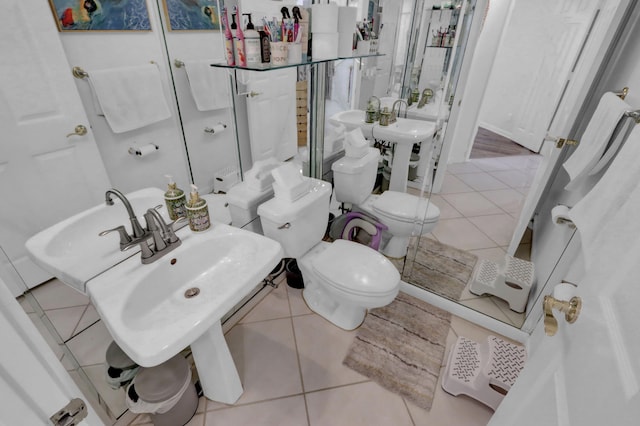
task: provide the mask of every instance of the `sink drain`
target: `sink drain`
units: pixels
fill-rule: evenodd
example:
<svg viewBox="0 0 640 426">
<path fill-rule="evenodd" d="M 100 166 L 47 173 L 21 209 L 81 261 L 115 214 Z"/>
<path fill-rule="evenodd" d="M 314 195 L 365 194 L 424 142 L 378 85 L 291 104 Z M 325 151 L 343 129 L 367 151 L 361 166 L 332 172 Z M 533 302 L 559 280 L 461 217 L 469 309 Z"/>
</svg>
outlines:
<svg viewBox="0 0 640 426">
<path fill-rule="evenodd" d="M 187 290 L 186 290 L 184 294 L 185 298 L 191 298 L 196 296 L 200 293 L 200 289 L 196 287 L 194 287 Z"/>
</svg>

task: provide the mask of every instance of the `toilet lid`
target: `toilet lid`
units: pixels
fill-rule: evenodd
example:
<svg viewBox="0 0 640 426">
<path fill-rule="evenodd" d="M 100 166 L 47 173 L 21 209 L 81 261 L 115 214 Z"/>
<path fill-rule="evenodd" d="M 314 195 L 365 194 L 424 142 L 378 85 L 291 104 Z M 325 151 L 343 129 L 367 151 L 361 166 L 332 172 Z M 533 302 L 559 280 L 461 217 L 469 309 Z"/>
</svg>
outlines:
<svg viewBox="0 0 640 426">
<path fill-rule="evenodd" d="M 378 252 L 362 244 L 340 239 L 332 243 L 311 262 L 315 272 L 329 284 L 343 291 L 354 294 L 371 295 L 377 295 L 386 294 L 395 290 L 399 283 L 400 279 L 399 273 L 395 267 L 388 259 Z"/>
<path fill-rule="evenodd" d="M 407 222 L 412 222 L 431 223 L 437 221 L 440 215 L 440 211 L 438 207 L 428 199 L 402 192 L 392 191 L 385 191 L 373 202 L 372 207 L 376 214 L 400 221 Z"/>
</svg>

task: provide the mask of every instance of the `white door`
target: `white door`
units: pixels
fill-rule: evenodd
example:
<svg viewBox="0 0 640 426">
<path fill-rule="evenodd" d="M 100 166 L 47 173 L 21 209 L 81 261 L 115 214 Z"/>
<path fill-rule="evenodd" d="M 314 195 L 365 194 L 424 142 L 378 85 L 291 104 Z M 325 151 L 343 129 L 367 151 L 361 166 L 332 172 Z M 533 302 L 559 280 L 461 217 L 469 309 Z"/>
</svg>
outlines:
<svg viewBox="0 0 640 426">
<path fill-rule="evenodd" d="M 254 96 L 247 97 L 247 106 L 251 152 L 253 162 L 271 157 L 284 161 L 294 156 L 297 151 L 296 96 L 296 67 L 268 72 L 238 72 L 239 80 L 247 83 L 247 92 L 253 92 Z"/>
<path fill-rule="evenodd" d="M 542 339 L 530 356 L 520 376 L 490 421 L 489 426 L 555 426 L 596 426 L 609 425 L 630 426 L 640 424 L 640 333 L 637 328 L 640 321 L 640 288 L 637 284 L 640 268 L 637 256 L 640 242 L 634 234 L 629 240 L 636 240 L 617 251 L 623 254 L 614 261 L 593 264 L 583 279 L 578 282 L 575 294 L 582 298 L 582 309 L 574 325 L 566 323 L 562 314 L 553 312 L 559 324 L 559 331 L 554 337 L 542 336 L 543 320 L 539 322 L 531 340 Z"/>
<path fill-rule="evenodd" d="M 80 398 L 86 400 L 82 394 L 12 295 L 0 278 L 0 334 L 5 349 L 0 352 L 0 425 L 44 425 L 51 424 L 49 418 L 73 399 Z M 88 415 L 81 425 L 103 425 L 91 407 L 87 405 Z"/>
<path fill-rule="evenodd" d="M 575 63 L 601 1 L 597 0 L 586 0 L 578 2 L 571 0 L 554 0 L 526 1 L 518 0 L 514 5 L 499 47 L 481 110 L 480 125 L 509 138 L 535 152 L 539 152 L 544 137 Z"/>
<path fill-rule="evenodd" d="M 620 25 L 628 5 L 629 0 L 602 0 L 594 23 L 581 51 L 570 79 L 567 84 L 548 132 L 550 137 L 568 137 L 571 130 L 577 120 L 584 118 L 579 116 L 580 108 L 590 94 L 589 90 L 612 42 L 616 30 Z M 549 139 L 541 150 L 544 155 L 526 199 L 508 249 L 508 254 L 514 254 L 531 219 L 545 189 L 546 184 L 554 170 L 560 156 L 561 150 L 555 147 L 555 141 Z M 611 91 L 619 88 L 610 88 Z"/>
<path fill-rule="evenodd" d="M 2 3 L 5 16 L 12 16 L 0 28 L 0 122 L 2 130 L 0 149 L 0 193 L 3 197 L 3 206 L 0 210 L 0 244 L 26 283 L 31 287 L 49 277 L 28 258 L 24 244 L 31 235 L 79 211 L 100 203 L 105 190 L 109 188 L 109 181 L 74 82 L 59 36 L 53 16 L 45 13 L 31 14 L 32 10 L 44 7 L 39 0 L 8 0 Z M 79 125 L 86 126 L 88 134 L 67 136 Z M 17 295 L 27 290 L 12 287 L 12 291 Z"/>
</svg>

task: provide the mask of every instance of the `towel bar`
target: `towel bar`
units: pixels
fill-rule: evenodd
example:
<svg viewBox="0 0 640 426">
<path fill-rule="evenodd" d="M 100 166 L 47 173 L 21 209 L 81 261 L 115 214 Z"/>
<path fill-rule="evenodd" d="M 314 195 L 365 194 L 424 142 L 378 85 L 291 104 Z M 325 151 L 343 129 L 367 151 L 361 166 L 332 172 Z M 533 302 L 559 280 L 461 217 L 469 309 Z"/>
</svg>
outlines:
<svg viewBox="0 0 640 426">
<path fill-rule="evenodd" d="M 72 69 L 72 72 L 73 76 L 79 79 L 88 78 L 89 76 L 89 74 L 80 67 L 76 66 L 75 65 Z"/>
<path fill-rule="evenodd" d="M 87 78 L 90 76 L 89 75 L 85 70 L 78 66 L 74 66 L 72 69 L 72 73 L 75 78 L 82 79 Z M 156 62 L 152 60 L 152 61 L 149 62 L 152 64 L 156 64 Z"/>
<path fill-rule="evenodd" d="M 623 114 L 627 117 L 632 118 L 634 119 L 636 123 L 640 124 L 640 110 L 636 110 L 634 111 L 628 111 Z"/>
<path fill-rule="evenodd" d="M 623 89 L 619 91 L 613 92 L 615 95 L 619 97 L 623 100 L 625 99 L 627 94 L 628 94 L 629 89 L 628 87 L 624 87 Z"/>
</svg>

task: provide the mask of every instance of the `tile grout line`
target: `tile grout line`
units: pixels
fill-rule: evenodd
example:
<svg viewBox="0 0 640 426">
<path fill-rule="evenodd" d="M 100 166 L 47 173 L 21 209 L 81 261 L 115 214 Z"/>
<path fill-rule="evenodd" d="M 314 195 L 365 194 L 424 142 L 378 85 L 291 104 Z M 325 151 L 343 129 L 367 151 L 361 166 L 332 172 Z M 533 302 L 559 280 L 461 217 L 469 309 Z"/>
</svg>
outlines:
<svg viewBox="0 0 640 426">
<path fill-rule="evenodd" d="M 299 374 L 302 390 L 302 394 L 305 407 L 305 412 L 307 421 L 307 425 L 311 425 L 310 419 L 308 405 L 306 397 L 305 387 L 304 382 L 298 345 L 295 327 L 292 313 L 291 302 L 289 295 L 289 289 L 288 287 L 285 289 L 290 315 L 289 317 L 293 335 L 294 343 L 295 348 Z M 284 284 L 288 286 L 285 279 Z"/>
</svg>

